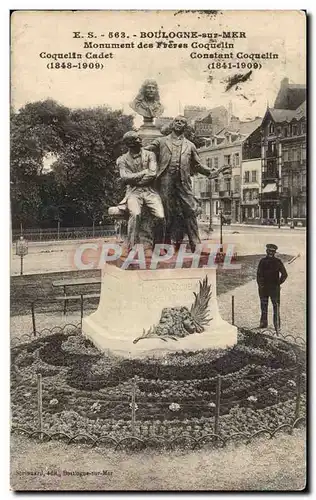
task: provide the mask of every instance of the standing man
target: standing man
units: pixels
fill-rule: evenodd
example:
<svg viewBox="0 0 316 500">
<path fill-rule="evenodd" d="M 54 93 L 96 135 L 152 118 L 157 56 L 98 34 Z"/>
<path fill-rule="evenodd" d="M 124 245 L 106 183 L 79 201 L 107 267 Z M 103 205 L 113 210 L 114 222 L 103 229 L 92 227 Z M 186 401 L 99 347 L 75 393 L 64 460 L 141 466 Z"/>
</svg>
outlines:
<svg viewBox="0 0 316 500">
<path fill-rule="evenodd" d="M 170 244 L 173 235 L 178 244 L 182 234 L 186 232 L 188 236 L 191 249 L 194 253 L 197 244 L 201 243 L 198 230 L 197 215 L 200 209 L 197 201 L 193 194 L 190 176 L 199 173 L 210 176 L 211 170 L 202 164 L 195 145 L 184 137 L 184 132 L 188 122 L 184 116 L 177 116 L 173 121 L 171 134 L 155 139 L 146 149 L 153 151 L 156 155 L 158 163 L 157 180 L 157 188 L 161 196 L 164 208 L 166 220 L 166 234 L 165 243 Z"/>
<path fill-rule="evenodd" d="M 266 244 L 266 256 L 260 260 L 257 270 L 257 278 L 258 288 L 261 306 L 261 311 L 260 328 L 268 328 L 268 302 L 270 296 L 273 306 L 273 321 L 275 330 L 278 334 L 280 327 L 280 285 L 285 282 L 288 276 L 287 272 L 281 260 L 275 257 L 276 252 L 278 247 L 273 244 Z"/>
<path fill-rule="evenodd" d="M 127 235 L 128 251 L 136 244 L 140 243 L 139 238 L 140 220 L 143 206 L 146 206 L 151 215 L 154 219 L 154 242 L 160 243 L 164 241 L 164 235 L 165 223 L 163 206 L 160 196 L 154 187 L 154 183 L 157 172 L 157 165 L 154 153 L 147 151 L 141 147 L 141 138 L 138 133 L 131 131 L 123 135 L 123 140 L 129 151 L 117 159 L 117 165 L 122 181 L 126 184 L 127 188 L 125 198 L 120 203 L 119 207 L 125 208 L 126 205 L 129 214 Z"/>
</svg>

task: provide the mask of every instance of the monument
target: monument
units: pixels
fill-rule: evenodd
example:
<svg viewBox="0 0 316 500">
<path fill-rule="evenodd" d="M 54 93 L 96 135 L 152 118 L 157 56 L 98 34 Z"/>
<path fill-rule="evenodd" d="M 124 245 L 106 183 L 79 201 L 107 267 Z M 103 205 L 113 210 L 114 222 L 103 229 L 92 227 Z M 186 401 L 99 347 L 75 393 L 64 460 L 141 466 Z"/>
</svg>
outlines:
<svg viewBox="0 0 316 500">
<path fill-rule="evenodd" d="M 134 245 L 141 243 L 150 247 L 157 243 L 164 243 L 165 223 L 164 211 L 161 198 L 155 187 L 155 182 L 157 174 L 157 164 L 155 154 L 141 147 L 142 140 L 139 133 L 131 131 L 124 135 L 123 140 L 128 148 L 128 152 L 119 157 L 117 161 L 117 165 L 121 179 L 126 186 L 126 193 L 124 198 L 120 203 L 118 207 L 119 212 L 125 213 L 128 218 L 126 241 L 126 250 L 130 251 Z M 115 213 L 115 206 L 109 213 Z"/>
<path fill-rule="evenodd" d="M 184 137 L 186 122 L 184 117 L 176 117 L 173 122 L 171 135 L 164 136 L 156 129 L 152 119 L 163 112 L 156 81 L 146 80 L 130 107 L 144 117 L 144 122 L 138 133 L 130 132 L 123 137 L 129 151 L 117 160 L 119 174 L 126 186 L 126 195 L 118 207 L 109 208 L 109 214 L 129 219 L 124 250 L 120 258 L 111 257 L 102 270 L 101 294 L 98 309 L 82 320 L 82 331 L 97 347 L 106 352 L 125 357 L 161 356 L 174 351 L 195 351 L 210 348 L 223 348 L 234 345 L 237 341 L 237 328 L 221 319 L 216 296 L 216 277 L 215 256 L 199 253 L 201 245 L 196 217 L 198 206 L 192 192 L 190 176 L 199 172 L 212 178 L 213 172 L 202 164 L 194 144 Z M 183 241 L 184 234 L 188 235 L 193 266 L 188 267 L 185 257 L 187 248 Z"/>
<path fill-rule="evenodd" d="M 142 143 L 144 147 L 151 142 L 154 138 L 161 136 L 161 132 L 157 128 L 154 123 L 154 119 L 162 115 L 164 110 L 164 108 L 160 101 L 160 96 L 157 81 L 150 79 L 148 79 L 143 82 L 135 99 L 130 103 L 130 107 L 138 114 L 143 117 L 143 123 L 140 128 L 139 132 L 142 138 Z"/>
</svg>

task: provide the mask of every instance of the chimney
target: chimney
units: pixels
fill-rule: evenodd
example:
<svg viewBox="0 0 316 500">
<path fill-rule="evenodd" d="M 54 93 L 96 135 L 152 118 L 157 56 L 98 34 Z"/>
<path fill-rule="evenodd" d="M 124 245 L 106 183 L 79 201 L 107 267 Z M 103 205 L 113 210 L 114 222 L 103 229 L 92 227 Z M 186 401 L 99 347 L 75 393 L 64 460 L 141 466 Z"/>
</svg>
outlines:
<svg viewBox="0 0 316 500">
<path fill-rule="evenodd" d="M 230 99 L 228 109 L 228 121 L 227 125 L 229 125 L 231 123 L 232 113 L 232 102 Z"/>
</svg>

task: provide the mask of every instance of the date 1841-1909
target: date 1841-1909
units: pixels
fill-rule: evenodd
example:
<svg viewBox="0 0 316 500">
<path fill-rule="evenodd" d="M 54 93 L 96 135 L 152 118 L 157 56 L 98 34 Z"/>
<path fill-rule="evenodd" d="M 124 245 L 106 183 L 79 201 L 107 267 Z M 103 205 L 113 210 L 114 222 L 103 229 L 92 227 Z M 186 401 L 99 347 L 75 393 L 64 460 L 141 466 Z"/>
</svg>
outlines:
<svg viewBox="0 0 316 500">
<path fill-rule="evenodd" d="M 207 65 L 209 70 L 220 69 L 259 69 L 263 68 L 261 63 L 253 62 L 245 63 L 247 62 L 238 62 L 234 63 L 230 62 L 229 63 L 225 62 L 213 62 Z"/>
<path fill-rule="evenodd" d="M 65 62 L 60 63 L 58 62 L 51 62 L 47 64 L 47 68 L 50 69 L 80 69 L 78 70 L 84 69 L 82 70 L 91 69 L 97 69 L 95 70 L 101 69 L 101 71 L 104 67 L 104 65 L 103 64 L 98 62 L 94 63 L 78 62 L 76 64 L 69 62 L 65 63 Z"/>
</svg>

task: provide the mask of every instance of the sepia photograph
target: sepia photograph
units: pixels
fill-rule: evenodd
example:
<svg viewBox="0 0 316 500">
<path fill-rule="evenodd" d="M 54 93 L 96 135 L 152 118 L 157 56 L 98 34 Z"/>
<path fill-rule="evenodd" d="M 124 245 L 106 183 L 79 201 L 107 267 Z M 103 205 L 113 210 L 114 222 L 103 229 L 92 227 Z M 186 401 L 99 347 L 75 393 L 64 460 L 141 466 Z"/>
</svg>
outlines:
<svg viewBox="0 0 316 500">
<path fill-rule="evenodd" d="M 307 487 L 307 328 L 306 313 L 307 213 L 307 14 L 302 10 L 17 10 L 10 14 L 10 482 L 12 491 L 221 492 L 303 492 Z"/>
</svg>

